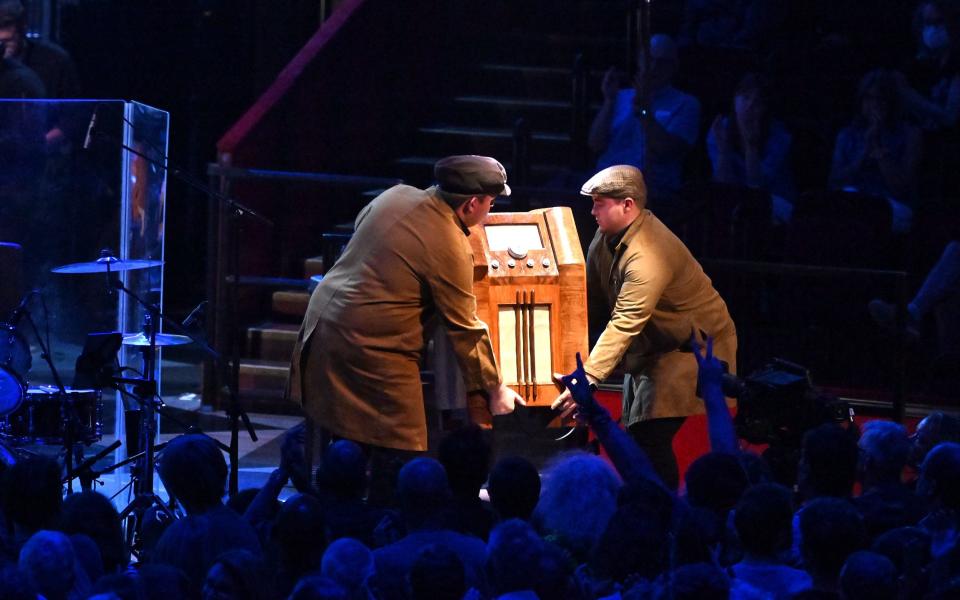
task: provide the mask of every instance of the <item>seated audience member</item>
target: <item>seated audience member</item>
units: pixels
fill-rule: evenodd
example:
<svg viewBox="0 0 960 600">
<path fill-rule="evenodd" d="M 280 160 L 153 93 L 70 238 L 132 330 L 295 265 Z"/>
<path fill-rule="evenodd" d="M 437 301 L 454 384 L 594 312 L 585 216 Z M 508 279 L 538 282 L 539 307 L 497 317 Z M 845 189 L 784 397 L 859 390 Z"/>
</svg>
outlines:
<svg viewBox="0 0 960 600">
<path fill-rule="evenodd" d="M 690 466 L 685 474 L 686 500 L 692 506 L 709 510 L 725 521 L 727 513 L 734 507 L 749 484 L 745 473 L 737 457 L 731 454 L 716 452 L 711 452 L 697 458 Z"/>
<path fill-rule="evenodd" d="M 95 582 L 88 600 L 117 600 L 138 599 L 144 597 L 146 593 L 146 585 L 134 572 L 124 572 L 107 574 Z"/>
<path fill-rule="evenodd" d="M 898 596 L 898 585 L 896 568 L 888 558 L 880 554 L 868 551 L 858 551 L 850 555 L 843 567 L 840 574 L 840 590 L 845 600 L 896 600 Z"/>
<path fill-rule="evenodd" d="M 922 152 L 922 139 L 920 130 L 905 119 L 895 77 L 889 70 L 877 69 L 866 74 L 861 80 L 858 92 L 860 111 L 849 125 L 839 132 L 835 141 L 830 177 L 830 188 L 858 192 L 885 198 L 890 206 L 893 218 L 893 230 L 901 233 L 909 230 L 912 219 L 912 211 L 908 206 L 916 197 L 918 168 Z"/>
<path fill-rule="evenodd" d="M 960 443 L 960 419 L 939 411 L 934 411 L 929 414 L 918 423 L 915 431 L 911 438 L 911 448 L 908 463 L 919 471 L 921 465 L 930 451 L 939 444 L 946 442 Z"/>
<path fill-rule="evenodd" d="M 826 423 L 806 432 L 803 437 L 797 485 L 801 500 L 805 502 L 820 497 L 830 497 L 847 498 L 851 496 L 856 478 L 859 451 L 855 432 L 834 423 Z"/>
<path fill-rule="evenodd" d="M 577 585 L 585 597 L 605 597 L 623 590 L 636 576 L 649 581 L 654 580 L 668 568 L 668 553 L 664 550 L 670 546 L 670 520 L 661 520 L 658 514 L 639 504 L 627 504 L 619 507 L 610 520 L 589 560 L 576 571 Z"/>
<path fill-rule="evenodd" d="M 812 501 L 799 512 L 800 552 L 804 568 L 810 576 L 815 589 L 828 592 L 838 592 L 840 572 L 846 560 L 853 552 L 862 549 L 865 540 L 862 520 L 854 507 L 847 499 L 823 497 Z"/>
<path fill-rule="evenodd" d="M 900 597 L 906 599 L 924 597 L 927 587 L 928 574 L 926 568 L 931 559 L 930 548 L 930 535 L 918 527 L 902 527 L 888 531 L 877 538 L 874 542 L 870 550 L 887 557 L 894 565 L 897 571 L 900 590 Z"/>
<path fill-rule="evenodd" d="M 609 166 L 621 164 L 633 165 L 643 171 L 650 207 L 659 214 L 671 208 L 671 200 L 682 185 L 682 172 L 684 159 L 697 140 L 699 126 L 700 104 L 696 98 L 673 87 L 672 82 L 679 66 L 677 46 L 670 36 L 659 33 L 650 39 L 650 72 L 645 74 L 643 56 L 638 57 L 639 71 L 631 88 L 621 90 L 621 78 L 614 67 L 607 71 L 602 82 L 603 103 L 590 128 L 588 142 L 590 149 L 599 154 L 596 169 L 601 170 Z"/>
<path fill-rule="evenodd" d="M 960 348 L 957 343 L 957 337 L 960 332 L 960 241 L 951 241 L 946 246 L 941 256 L 925 278 L 920 289 L 906 307 L 906 322 L 902 326 L 908 340 L 914 341 L 919 340 L 923 321 L 930 315 L 936 316 L 938 345 L 941 354 L 955 356 Z M 879 299 L 874 299 L 868 305 L 868 311 L 875 322 L 888 331 L 896 332 L 896 305 Z"/>
<path fill-rule="evenodd" d="M 356 538 L 371 548 L 374 542 L 373 533 L 384 514 L 383 510 L 368 505 L 364 500 L 364 494 L 367 488 L 366 459 L 360 446 L 350 440 L 339 440 L 324 449 L 320 465 L 316 472 L 316 487 L 327 518 L 330 539 L 335 540 L 344 537 Z"/>
<path fill-rule="evenodd" d="M 366 600 L 369 596 L 367 581 L 372 576 L 374 567 L 372 552 L 364 545 L 355 539 L 347 538 L 341 538 L 331 543 L 324 554 L 321 563 L 321 575 L 332 580 L 345 589 L 349 598 L 353 600 Z"/>
<path fill-rule="evenodd" d="M 0 486 L 0 509 L 11 529 L 8 533 L 10 537 L 9 546 L 14 553 L 10 558 L 15 561 L 20 547 L 34 532 L 43 529 L 52 529 L 56 524 L 60 516 L 62 505 L 61 469 L 55 459 L 40 455 L 35 455 L 18 462 L 4 472 Z"/>
<path fill-rule="evenodd" d="M 173 438 L 161 453 L 158 468 L 159 475 L 168 492 L 179 501 L 188 515 L 170 524 L 157 542 L 153 555 L 153 562 L 174 566 L 185 572 L 193 589 L 199 590 L 206 574 L 219 555 L 228 550 L 247 550 L 255 554 L 260 554 L 260 545 L 254 529 L 238 515 L 223 504 L 227 473 L 227 465 L 219 448 L 210 437 L 198 434 L 189 434 Z"/>
<path fill-rule="evenodd" d="M 47 600 L 65 600 L 69 598 L 80 597 L 89 591 L 90 583 L 77 562 L 72 544 L 67 536 L 59 532 L 41 530 L 32 535 L 21 550 L 18 564 L 19 568 L 26 576 L 32 587 Z"/>
<path fill-rule="evenodd" d="M 866 423 L 858 444 L 860 451 L 858 466 L 859 478 L 862 485 L 861 495 L 853 500 L 863 519 L 868 538 L 872 539 L 884 532 L 897 527 L 915 525 L 924 515 L 923 503 L 909 488 L 902 483 L 901 478 L 910 450 L 910 442 L 904 427 L 896 423 L 878 420 Z"/>
<path fill-rule="evenodd" d="M 681 566 L 663 575 L 657 580 L 652 597 L 658 600 L 717 600 L 731 598 L 731 581 L 718 566 L 707 563 L 693 563 Z"/>
<path fill-rule="evenodd" d="M 923 462 L 917 486 L 917 493 L 927 501 L 929 509 L 928 515 L 918 525 L 931 535 L 931 549 L 934 559 L 941 557 L 954 548 L 960 538 L 960 443 L 942 443 L 929 452 Z"/>
<path fill-rule="evenodd" d="M 27 14 L 21 0 L 0 0 L 0 41 L 5 47 L 6 57 L 18 60 L 38 75 L 43 84 L 45 95 L 41 97 L 56 98 L 76 98 L 79 94 L 79 84 L 76 69 L 70 55 L 61 47 L 51 42 L 27 36 Z"/>
<path fill-rule="evenodd" d="M 93 490 L 67 496 L 63 502 L 60 523 L 60 529 L 68 535 L 81 534 L 87 536 L 96 543 L 105 573 L 112 573 L 126 569 L 130 559 L 129 550 L 126 546 L 119 516 L 117 510 L 107 497 Z"/>
<path fill-rule="evenodd" d="M 445 469 L 452 492 L 451 519 L 451 528 L 486 540 L 493 526 L 495 516 L 488 504 L 483 502 L 479 497 L 480 489 L 487 480 L 490 468 L 491 446 L 484 438 L 484 431 L 478 426 L 473 424 L 450 432 L 441 442 L 438 449 L 438 459 Z"/>
<path fill-rule="evenodd" d="M 528 522 L 517 519 L 512 519 L 499 524 L 491 533 L 486 555 L 485 569 L 488 580 L 491 598 L 511 599 L 536 598 L 535 589 L 539 580 L 538 568 L 543 554 L 543 542 Z"/>
<path fill-rule="evenodd" d="M 772 116 L 770 83 L 756 73 L 748 73 L 740 81 L 735 91 L 731 113 L 715 117 L 707 136 L 707 149 L 711 162 L 714 181 L 762 189 L 770 193 L 773 200 L 773 213 L 776 222 L 787 222 L 790 217 L 795 191 L 790 161 L 792 137 L 783 124 Z"/>
<path fill-rule="evenodd" d="M 736 507 L 733 517 L 734 525 L 745 556 L 731 568 L 735 577 L 777 598 L 787 598 L 797 592 L 811 587 L 812 583 L 809 575 L 803 571 L 790 566 L 784 561 L 791 547 L 793 509 L 790 489 L 778 484 L 760 484 L 750 488 L 744 493 Z"/>
<path fill-rule="evenodd" d="M 543 551 L 538 569 L 540 577 L 535 591 L 540 600 L 566 600 L 577 597 L 577 587 L 574 577 L 574 567 L 568 554 L 557 545 L 544 542 Z"/>
<path fill-rule="evenodd" d="M 183 571 L 167 565 L 153 564 L 144 564 L 138 568 L 137 573 L 146 593 L 145 600 L 166 600 L 174 598 L 189 598 L 190 590 L 189 582 Z"/>
<path fill-rule="evenodd" d="M 408 580 L 411 600 L 461 600 L 468 591 L 463 563 L 455 552 L 446 546 L 436 544 L 424 547 L 412 565 Z"/>
<path fill-rule="evenodd" d="M 16 563 L 5 563 L 0 560 L 0 589 L 2 592 L 4 600 L 37 600 L 37 591 L 33 588 L 25 574 L 17 568 Z"/>
<path fill-rule="evenodd" d="M 529 521 L 535 509 L 540 496 L 541 484 L 540 476 L 535 466 L 525 458 L 517 456 L 502 458 L 494 466 L 490 474 L 488 486 L 488 492 L 492 506 L 501 521 L 516 518 Z"/>
<path fill-rule="evenodd" d="M 268 549 L 270 554 L 271 566 L 275 573 L 278 590 L 281 595 L 288 594 L 300 578 L 321 568 L 323 555 L 327 547 L 326 528 L 326 521 L 320 501 L 311 495 L 297 494 L 286 501 L 278 514 L 272 530 Z"/>
<path fill-rule="evenodd" d="M 308 576 L 300 580 L 289 596 L 287 600 L 349 600 L 346 591 L 340 586 L 328 578 L 320 576 Z"/>
<path fill-rule="evenodd" d="M 383 597 L 392 598 L 402 594 L 413 564 L 421 550 L 430 545 L 439 544 L 449 547 L 463 562 L 467 586 L 483 590 L 483 576 L 482 571 L 485 553 L 485 545 L 479 538 L 462 534 L 446 528 L 446 512 L 449 506 L 451 494 L 446 474 L 441 464 L 435 460 L 427 458 L 416 458 L 402 467 L 397 480 L 397 492 L 400 503 L 401 517 L 406 525 L 407 535 L 396 542 L 378 549 L 374 553 L 377 589 Z"/>
<path fill-rule="evenodd" d="M 274 594 L 269 584 L 270 579 L 260 557 L 245 550 L 231 550 L 220 555 L 207 573 L 203 585 L 202 594 L 203 600 L 272 600 Z"/>
<path fill-rule="evenodd" d="M 557 457 L 546 467 L 543 490 L 533 520 L 541 534 L 570 552 L 577 562 L 584 562 L 590 555 L 616 509 L 616 498 L 622 484 L 613 469 L 599 457 L 579 452 L 572 452 Z"/>
<path fill-rule="evenodd" d="M 918 58 L 931 64 L 936 73 L 935 82 L 929 90 L 919 91 L 910 86 L 902 75 L 897 78 L 898 90 L 907 113 L 926 130 L 946 130 L 954 127 L 960 116 L 960 59 L 958 55 L 958 41 L 960 34 L 960 14 L 955 4 L 946 0 L 924 0 L 917 5 L 915 20 L 918 26 Z"/>
</svg>

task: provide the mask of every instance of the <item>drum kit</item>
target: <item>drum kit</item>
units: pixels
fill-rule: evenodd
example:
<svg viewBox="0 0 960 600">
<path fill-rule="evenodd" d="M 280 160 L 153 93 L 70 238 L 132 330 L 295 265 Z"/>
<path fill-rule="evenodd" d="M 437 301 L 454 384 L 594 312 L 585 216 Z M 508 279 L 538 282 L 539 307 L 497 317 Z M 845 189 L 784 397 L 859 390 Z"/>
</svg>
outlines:
<svg viewBox="0 0 960 600">
<path fill-rule="evenodd" d="M 83 382 L 83 388 L 64 385 L 28 308 L 30 298 L 39 292 L 30 292 L 0 327 L 0 462 L 13 463 L 20 457 L 31 454 L 34 446 L 61 447 L 68 493 L 73 493 L 73 479 L 79 479 L 82 490 L 89 489 L 98 476 L 135 462 L 130 475 L 137 494 L 153 495 L 153 472 L 156 413 L 163 405 L 156 393 L 154 374 L 155 348 L 192 343 L 190 336 L 158 333 L 153 325 L 163 317 L 155 306 L 148 304 L 124 287 L 115 274 L 120 272 L 158 267 L 163 262 L 152 260 L 121 260 L 104 250 L 96 261 L 70 264 L 51 269 L 54 274 L 106 274 L 109 287 L 131 295 L 146 308 L 145 331 L 132 333 L 96 334 L 107 342 L 99 346 L 99 356 L 91 363 L 86 347 L 78 362 L 74 384 Z M 103 434 L 103 402 L 102 391 L 111 388 L 139 404 L 141 409 L 127 414 L 141 413 L 139 439 L 130 444 L 138 453 L 106 469 L 94 472 L 93 465 L 121 445 L 119 440 L 93 457 L 84 460 L 84 449 L 102 440 Z M 53 385 L 31 385 L 32 356 L 30 346 L 20 331 L 23 321 L 30 327 L 54 381 Z M 138 348 L 143 356 L 142 379 L 118 377 L 113 365 L 121 345 Z"/>
</svg>

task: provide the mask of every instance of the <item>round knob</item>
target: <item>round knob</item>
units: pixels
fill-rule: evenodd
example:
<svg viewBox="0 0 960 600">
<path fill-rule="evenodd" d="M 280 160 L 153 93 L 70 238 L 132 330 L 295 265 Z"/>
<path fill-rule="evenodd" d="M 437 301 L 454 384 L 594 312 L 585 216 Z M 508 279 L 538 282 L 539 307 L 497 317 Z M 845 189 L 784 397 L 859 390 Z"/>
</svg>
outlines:
<svg viewBox="0 0 960 600">
<path fill-rule="evenodd" d="M 492 260 L 490 264 L 493 269 L 499 269 L 500 265 L 499 261 L 495 259 L 493 260 Z"/>
<path fill-rule="evenodd" d="M 533 268 L 535 263 L 534 263 L 533 259 L 528 259 L 526 263 L 526 266 L 529 268 Z"/>
<path fill-rule="evenodd" d="M 508 267 L 510 268 L 514 268 L 516 265 L 516 263 L 513 259 L 509 259 L 507 263 Z"/>
<path fill-rule="evenodd" d="M 510 256 L 516 259 L 524 259 L 527 255 L 527 250 L 522 248 L 518 248 L 510 246 L 507 251 Z"/>
<path fill-rule="evenodd" d="M 547 257 L 543 258 L 541 263 L 544 268 L 549 268 L 551 263 L 550 262 L 549 258 L 545 258 Z"/>
</svg>

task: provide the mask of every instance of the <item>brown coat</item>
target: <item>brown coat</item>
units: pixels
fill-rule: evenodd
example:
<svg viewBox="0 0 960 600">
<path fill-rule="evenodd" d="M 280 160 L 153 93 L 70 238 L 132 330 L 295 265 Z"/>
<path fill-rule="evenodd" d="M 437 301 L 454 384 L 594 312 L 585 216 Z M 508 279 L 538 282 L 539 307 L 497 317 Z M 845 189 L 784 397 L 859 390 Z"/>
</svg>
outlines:
<svg viewBox="0 0 960 600">
<path fill-rule="evenodd" d="M 344 252 L 312 294 L 291 365 L 289 393 L 318 425 L 338 436 L 373 445 L 406 450 L 427 450 L 427 435 L 419 367 L 429 333 L 429 323 L 436 314 L 442 320 L 462 370 L 467 391 L 488 388 L 500 382 L 488 328 L 476 315 L 476 300 L 472 293 L 473 261 L 466 230 L 454 211 L 436 193 L 435 188 L 422 190 L 399 184 L 376 197 L 357 217 L 355 233 Z"/>
<path fill-rule="evenodd" d="M 699 264 L 680 240 L 648 210 L 643 210 L 612 252 L 605 236 L 599 230 L 589 248 L 587 260 L 588 304 L 591 324 L 607 322 L 585 365 L 586 372 L 598 380 L 607 378 L 621 362 L 626 373 L 645 381 L 640 386 L 640 406 L 624 406 L 625 426 L 644 419 L 691 415 L 703 412 L 702 401 L 695 397 L 697 367 L 695 359 L 690 352 L 689 339 L 692 330 L 703 331 L 715 338 L 714 354 L 729 363 L 731 372 L 735 372 L 736 330 L 726 305 Z"/>
</svg>

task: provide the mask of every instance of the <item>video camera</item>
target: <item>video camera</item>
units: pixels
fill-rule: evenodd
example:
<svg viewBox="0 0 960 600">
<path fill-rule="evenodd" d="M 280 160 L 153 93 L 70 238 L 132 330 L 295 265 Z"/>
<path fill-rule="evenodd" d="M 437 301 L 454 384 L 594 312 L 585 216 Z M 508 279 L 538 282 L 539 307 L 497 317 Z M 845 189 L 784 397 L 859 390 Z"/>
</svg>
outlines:
<svg viewBox="0 0 960 600">
<path fill-rule="evenodd" d="M 805 431 L 827 422 L 853 421 L 853 412 L 849 404 L 814 388 L 808 369 L 802 366 L 785 360 L 775 358 L 760 369 L 743 378 L 728 374 L 723 377 L 723 388 L 725 395 L 739 399 L 735 425 L 738 436 L 752 443 L 793 448 L 799 448 Z"/>
</svg>

